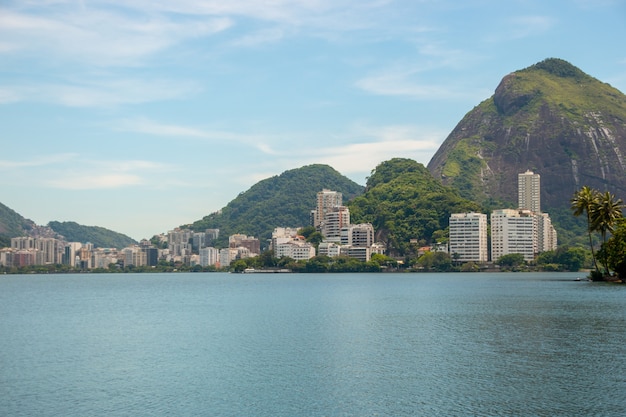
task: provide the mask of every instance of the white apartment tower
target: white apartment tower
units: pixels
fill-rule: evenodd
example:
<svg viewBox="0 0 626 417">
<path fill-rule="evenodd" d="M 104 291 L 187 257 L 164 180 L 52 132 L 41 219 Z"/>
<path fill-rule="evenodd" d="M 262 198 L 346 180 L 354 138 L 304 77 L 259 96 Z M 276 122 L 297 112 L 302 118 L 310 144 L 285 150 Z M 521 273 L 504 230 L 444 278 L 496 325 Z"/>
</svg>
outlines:
<svg viewBox="0 0 626 417">
<path fill-rule="evenodd" d="M 323 190 L 317 193 L 317 202 L 316 209 L 313 213 L 313 226 L 318 227 L 322 224 L 327 213 L 331 212 L 334 207 L 342 206 L 342 193 L 325 189 Z"/>
<path fill-rule="evenodd" d="M 538 251 L 541 252 L 556 250 L 557 248 L 557 233 L 553 226 L 551 222 L 550 216 L 546 213 L 540 213 L 536 215 L 538 222 Z"/>
<path fill-rule="evenodd" d="M 501 256 L 516 253 L 522 254 L 525 261 L 532 261 L 538 251 L 538 217 L 528 210 L 500 209 L 502 210 L 494 210 L 491 215 L 491 246 L 492 260 L 497 261 Z"/>
<path fill-rule="evenodd" d="M 540 175 L 536 174 L 529 170 L 524 173 L 518 174 L 518 208 L 522 210 L 529 210 L 534 213 L 540 213 Z"/>
<path fill-rule="evenodd" d="M 488 262 L 487 229 L 487 215 L 482 213 L 471 213 L 457 213 L 451 214 L 449 221 L 449 252 L 457 260 L 461 262 Z"/>
<path fill-rule="evenodd" d="M 341 230 L 345 227 L 350 225 L 350 214 L 349 209 L 345 206 L 335 206 L 327 212 L 321 225 L 321 232 L 326 240 L 338 242 L 341 240 Z"/>
</svg>

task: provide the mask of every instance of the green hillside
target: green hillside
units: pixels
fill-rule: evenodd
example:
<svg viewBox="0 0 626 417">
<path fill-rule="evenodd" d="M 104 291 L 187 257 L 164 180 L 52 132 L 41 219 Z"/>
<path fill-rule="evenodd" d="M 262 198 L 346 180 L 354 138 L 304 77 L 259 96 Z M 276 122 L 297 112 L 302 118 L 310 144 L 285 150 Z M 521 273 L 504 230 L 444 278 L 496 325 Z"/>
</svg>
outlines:
<svg viewBox="0 0 626 417">
<path fill-rule="evenodd" d="M 105 228 L 96 226 L 84 226 L 74 222 L 64 222 L 52 221 L 48 223 L 48 227 L 64 237 L 66 241 L 71 242 L 92 243 L 95 247 L 110 248 L 116 248 L 120 249 L 138 242 L 129 237 L 120 233 L 115 232 Z"/>
<path fill-rule="evenodd" d="M 34 225 L 32 221 L 25 218 L 4 204 L 0 203 L 0 247 L 10 246 L 10 238 L 27 235 L 29 230 L 31 230 Z"/>
<path fill-rule="evenodd" d="M 327 165 L 315 164 L 291 170 L 261 181 L 239 195 L 220 211 L 209 215 L 189 225 L 181 226 L 200 231 L 211 228 L 220 228 L 220 238 L 216 245 L 227 246 L 228 235 L 240 233 L 259 238 L 263 246 L 275 227 L 302 227 L 310 224 L 310 211 L 315 208 L 317 193 L 323 189 L 329 189 L 343 193 L 344 202 L 362 193 L 364 188 Z"/>
<path fill-rule="evenodd" d="M 386 243 L 388 252 L 391 256 L 407 254 L 416 250 L 418 245 L 434 243 L 444 236 L 448 226 L 450 214 L 457 212 L 481 211 L 480 205 L 467 199 L 462 198 L 456 189 L 442 185 L 438 180 L 434 179 L 428 170 L 421 164 L 409 159 L 396 158 L 378 165 L 367 182 L 365 193 L 346 204 L 350 209 L 352 223 L 372 222 L 377 234 L 377 240 Z M 411 239 L 417 240 L 416 244 L 411 245 Z"/>
</svg>

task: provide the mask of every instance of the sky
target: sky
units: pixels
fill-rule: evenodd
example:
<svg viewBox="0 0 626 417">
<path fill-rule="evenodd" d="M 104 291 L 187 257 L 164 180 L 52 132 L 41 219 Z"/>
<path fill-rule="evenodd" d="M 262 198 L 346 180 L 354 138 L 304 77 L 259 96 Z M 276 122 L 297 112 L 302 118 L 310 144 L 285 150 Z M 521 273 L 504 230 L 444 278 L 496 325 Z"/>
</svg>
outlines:
<svg viewBox="0 0 626 417">
<path fill-rule="evenodd" d="M 503 76 L 551 57 L 562 58 L 594 77 L 626 93 L 626 0 L 325 0 L 4 0 L 0 4 L 0 202 L 42 226 L 53 220 L 105 227 L 140 240 L 197 220 L 216 211 L 261 180 L 310 164 L 327 164 L 362 186 L 377 164 L 395 157 L 410 158 L 425 165 L 463 116 L 492 94 Z"/>
</svg>

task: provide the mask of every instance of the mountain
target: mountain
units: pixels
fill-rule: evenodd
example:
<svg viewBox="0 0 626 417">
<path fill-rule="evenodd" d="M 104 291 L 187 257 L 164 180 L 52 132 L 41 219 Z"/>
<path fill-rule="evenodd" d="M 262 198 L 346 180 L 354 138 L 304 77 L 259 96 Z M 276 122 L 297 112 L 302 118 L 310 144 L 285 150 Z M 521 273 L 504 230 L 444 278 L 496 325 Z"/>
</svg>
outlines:
<svg viewBox="0 0 626 417">
<path fill-rule="evenodd" d="M 402 158 L 395 158 L 378 165 L 368 179 L 364 194 L 355 198 L 347 204 L 350 209 L 352 223 L 371 222 L 376 230 L 376 240 L 387 244 L 387 254 L 394 256 L 415 252 L 419 244 L 434 243 L 444 235 L 444 231 L 448 226 L 450 214 L 457 212 L 481 211 L 480 205 L 468 199 L 463 198 L 454 187 L 446 186 L 432 176 L 425 166 L 413 160 Z M 410 244 L 412 238 L 416 243 Z"/>
<path fill-rule="evenodd" d="M 541 175 L 541 207 L 544 212 L 569 210 L 570 200 L 574 192 L 584 185 L 603 191 L 607 190 L 626 201 L 626 96 L 616 89 L 590 76 L 566 61 L 551 58 L 505 76 L 497 87 L 493 96 L 479 104 L 464 117 L 446 139 L 428 164 L 429 171 L 447 185 L 455 185 L 463 196 L 482 202 L 505 202 L 514 208 L 517 204 L 517 175 L 529 169 Z"/>
<path fill-rule="evenodd" d="M 0 247 L 10 246 L 10 238 L 27 235 L 35 226 L 34 222 L 25 218 L 4 204 L 0 203 Z"/>
<path fill-rule="evenodd" d="M 315 164 L 287 171 L 279 175 L 260 181 L 228 203 L 221 211 L 211 214 L 189 225 L 182 226 L 198 231 L 213 228 L 220 229 L 220 238 L 217 243 L 223 245 L 231 234 L 240 233 L 260 238 L 263 245 L 276 227 L 302 227 L 310 224 L 310 211 L 316 207 L 317 193 L 323 189 L 329 189 L 343 193 L 344 202 L 362 193 L 364 188 L 327 165 Z"/>
<path fill-rule="evenodd" d="M 116 248 L 120 249 L 138 243 L 129 237 L 120 233 L 112 231 L 108 229 L 96 226 L 84 226 L 74 222 L 64 222 L 52 221 L 47 224 L 55 232 L 62 236 L 66 241 L 71 242 L 92 243 L 95 247 L 108 248 Z"/>
</svg>

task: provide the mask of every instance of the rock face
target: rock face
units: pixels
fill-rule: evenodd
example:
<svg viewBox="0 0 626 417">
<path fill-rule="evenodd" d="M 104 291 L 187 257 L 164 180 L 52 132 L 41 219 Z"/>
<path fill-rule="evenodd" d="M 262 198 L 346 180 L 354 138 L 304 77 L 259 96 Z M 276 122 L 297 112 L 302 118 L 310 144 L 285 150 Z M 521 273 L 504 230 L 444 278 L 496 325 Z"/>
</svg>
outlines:
<svg viewBox="0 0 626 417">
<path fill-rule="evenodd" d="M 584 185 L 603 191 L 609 191 L 626 201 L 626 96 L 614 88 L 591 77 L 567 62 L 559 59 L 548 59 L 530 67 L 505 76 L 497 87 L 493 96 L 470 111 L 450 134 L 428 164 L 428 170 L 445 184 L 457 186 L 464 197 L 484 202 L 491 200 L 506 202 L 513 206 L 517 205 L 517 175 L 529 169 L 541 175 L 541 199 L 542 211 L 558 208 L 569 208 L 572 194 Z"/>
</svg>

